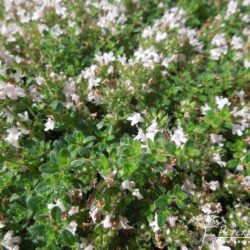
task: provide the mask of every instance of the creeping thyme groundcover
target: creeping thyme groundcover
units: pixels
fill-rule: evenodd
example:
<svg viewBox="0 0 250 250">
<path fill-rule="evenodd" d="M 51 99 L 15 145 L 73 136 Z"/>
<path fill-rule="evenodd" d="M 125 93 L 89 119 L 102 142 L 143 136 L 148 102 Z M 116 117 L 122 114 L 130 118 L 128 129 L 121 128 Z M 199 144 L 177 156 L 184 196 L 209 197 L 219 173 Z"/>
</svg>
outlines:
<svg viewBox="0 0 250 250">
<path fill-rule="evenodd" d="M 29 0 L 0 0 L 0 160 L 0 250 L 31 250 L 35 249 L 56 250 L 64 249 L 107 250 L 146 250 L 157 249 L 180 250 L 237 250 L 250 248 L 250 150 L 250 0 L 245 0 Z"/>
</svg>

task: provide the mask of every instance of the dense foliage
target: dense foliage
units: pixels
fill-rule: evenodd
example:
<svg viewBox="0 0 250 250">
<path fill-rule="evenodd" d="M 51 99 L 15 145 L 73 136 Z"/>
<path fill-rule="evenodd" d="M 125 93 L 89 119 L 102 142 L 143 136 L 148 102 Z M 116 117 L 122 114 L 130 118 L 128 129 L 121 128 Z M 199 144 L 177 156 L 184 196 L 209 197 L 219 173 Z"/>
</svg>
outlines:
<svg viewBox="0 0 250 250">
<path fill-rule="evenodd" d="M 232 249 L 249 249 L 250 241 L 232 238 L 238 236 L 250 237 L 250 212 L 249 208 L 250 188 L 250 52 L 250 0 L 162 0 L 0 0 L 0 135 L 0 238 L 2 248 L 7 250 L 58 249 L 112 250 L 127 249 L 131 250 L 164 249 L 174 250 L 211 249 L 227 250 Z M 222 233 L 227 238 L 219 238 Z"/>
</svg>

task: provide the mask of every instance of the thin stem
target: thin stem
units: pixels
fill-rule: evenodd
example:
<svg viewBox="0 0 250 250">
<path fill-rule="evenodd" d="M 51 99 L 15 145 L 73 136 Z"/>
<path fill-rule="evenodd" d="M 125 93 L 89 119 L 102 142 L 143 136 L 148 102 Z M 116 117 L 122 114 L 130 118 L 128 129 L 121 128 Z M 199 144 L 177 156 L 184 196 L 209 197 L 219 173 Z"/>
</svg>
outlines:
<svg viewBox="0 0 250 250">
<path fill-rule="evenodd" d="M 207 227 L 205 227 L 205 230 L 202 241 L 202 247 L 203 245 L 205 240 L 207 229 Z"/>
</svg>

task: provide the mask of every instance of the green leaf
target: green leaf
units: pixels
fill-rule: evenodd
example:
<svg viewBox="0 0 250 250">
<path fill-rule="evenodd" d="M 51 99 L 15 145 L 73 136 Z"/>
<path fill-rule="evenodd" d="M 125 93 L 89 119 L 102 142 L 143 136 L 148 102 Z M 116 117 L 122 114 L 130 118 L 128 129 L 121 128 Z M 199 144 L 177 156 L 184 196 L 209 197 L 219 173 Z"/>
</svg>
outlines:
<svg viewBox="0 0 250 250">
<path fill-rule="evenodd" d="M 133 140 L 134 145 L 133 150 L 134 148 L 134 155 L 140 155 L 141 153 L 141 143 L 139 141 L 135 140 L 134 142 Z"/>
<path fill-rule="evenodd" d="M 85 138 L 84 138 L 82 142 L 84 144 L 88 143 L 97 139 L 96 138 L 95 136 L 89 136 Z"/>
<path fill-rule="evenodd" d="M 176 145 L 175 144 L 171 142 L 167 142 L 165 145 L 165 150 L 169 153 L 173 155 L 175 154 L 176 149 Z"/>
<path fill-rule="evenodd" d="M 167 161 L 167 157 L 165 156 L 160 155 L 156 155 L 155 157 L 157 161 L 165 163 Z"/>
<path fill-rule="evenodd" d="M 80 148 L 78 151 L 79 155 L 82 157 L 86 158 L 90 158 L 91 154 L 90 150 L 86 148 Z"/>
<path fill-rule="evenodd" d="M 167 195 L 163 195 L 159 197 L 155 202 L 155 206 L 160 209 L 165 209 L 167 206 L 169 202 L 169 198 L 171 198 Z"/>
<path fill-rule="evenodd" d="M 41 201 L 41 197 L 35 196 L 31 197 L 28 197 L 27 201 L 27 205 L 31 210 L 36 211 L 38 208 Z"/>
<path fill-rule="evenodd" d="M 178 208 L 183 209 L 185 207 L 185 203 L 181 200 L 176 200 L 176 205 L 177 203 Z"/>
<path fill-rule="evenodd" d="M 75 160 L 71 162 L 71 166 L 74 167 L 80 167 L 84 165 L 85 161 L 81 159 L 77 159 L 79 160 Z"/>
<path fill-rule="evenodd" d="M 82 132 L 80 131 L 75 131 L 73 135 L 74 135 L 75 138 L 77 143 L 80 144 L 81 144 L 84 139 L 84 136 Z"/>
<path fill-rule="evenodd" d="M 250 163 L 250 153 L 246 155 L 245 160 L 246 163 Z"/>
<path fill-rule="evenodd" d="M 69 163 L 70 161 L 70 155 L 68 151 L 66 150 L 68 149 L 61 149 L 59 152 L 57 159 L 57 162 L 60 164 L 64 165 Z"/>
<path fill-rule="evenodd" d="M 53 164 L 49 162 L 50 163 L 46 163 L 40 166 L 39 170 L 43 173 L 47 173 L 49 174 L 56 173 L 59 169 L 59 167 L 55 164 Z"/>
<path fill-rule="evenodd" d="M 7 161 L 5 161 L 5 167 L 12 170 L 15 169 L 21 168 L 20 167 L 20 165 L 18 163 Z"/>
<path fill-rule="evenodd" d="M 38 184 L 35 189 L 37 191 L 35 192 L 42 193 L 49 191 L 51 189 L 49 185 L 43 182 L 42 182 Z"/>
<path fill-rule="evenodd" d="M 179 200 L 183 200 L 182 201 L 186 199 L 188 197 L 186 193 L 184 192 L 180 192 L 178 193 L 176 198 Z"/>
<path fill-rule="evenodd" d="M 177 158 L 178 166 L 179 164 L 180 168 L 185 169 L 187 167 L 187 163 L 188 163 L 187 157 L 183 156 L 185 155 L 180 154 Z"/>
<path fill-rule="evenodd" d="M 70 246 L 74 245 L 75 241 L 75 237 L 74 236 L 69 230 L 65 229 L 64 229 L 62 233 L 62 237 L 63 241 L 66 245 Z"/>
<path fill-rule="evenodd" d="M 135 162 L 131 161 L 125 161 L 123 165 L 123 176 L 125 179 L 129 179 L 131 176 L 135 171 L 137 168 L 137 164 L 136 166 Z"/>
<path fill-rule="evenodd" d="M 32 226 L 28 229 L 29 233 L 33 236 L 32 237 L 36 238 L 40 236 L 45 236 L 46 232 L 46 226 L 43 224 L 38 225 L 36 224 Z"/>
<path fill-rule="evenodd" d="M 235 159 L 231 160 L 227 163 L 228 168 L 233 169 L 235 169 L 239 164 L 239 160 Z"/>
<path fill-rule="evenodd" d="M 60 208 L 56 206 L 52 208 L 51 213 L 52 218 L 56 221 L 60 221 L 61 219 L 61 217 L 62 213 Z"/>
<path fill-rule="evenodd" d="M 104 175 L 108 175 L 110 171 L 109 164 L 109 163 L 106 157 L 104 156 L 106 155 L 101 155 L 100 159 L 97 162 L 97 168 L 100 169 L 103 174 Z"/>
<path fill-rule="evenodd" d="M 182 201 L 186 199 L 187 198 L 187 194 L 184 192 L 183 191 L 179 185 L 177 183 L 174 187 L 173 192 L 174 197 L 175 195 L 176 200 Z"/>
<path fill-rule="evenodd" d="M 164 225 L 169 214 L 170 213 L 166 210 L 162 210 L 158 212 L 157 220 L 159 227 L 162 227 Z"/>
<path fill-rule="evenodd" d="M 181 188 L 177 183 L 174 187 L 173 192 L 174 196 L 179 196 L 177 195 L 181 192 L 183 192 Z"/>
</svg>

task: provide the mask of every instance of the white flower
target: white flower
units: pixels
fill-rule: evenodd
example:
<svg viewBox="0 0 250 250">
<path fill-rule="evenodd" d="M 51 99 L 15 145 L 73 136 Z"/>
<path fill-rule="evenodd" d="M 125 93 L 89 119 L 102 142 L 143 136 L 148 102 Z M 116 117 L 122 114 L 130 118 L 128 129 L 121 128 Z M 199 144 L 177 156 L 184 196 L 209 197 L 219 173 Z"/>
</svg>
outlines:
<svg viewBox="0 0 250 250">
<path fill-rule="evenodd" d="M 71 216 L 76 214 L 79 213 L 79 207 L 77 206 L 72 206 L 70 210 L 68 212 L 69 215 Z"/>
<path fill-rule="evenodd" d="M 44 96 L 40 94 L 42 93 L 39 93 L 36 86 L 35 85 L 31 85 L 28 90 L 29 90 L 29 93 L 33 100 L 33 101 L 38 102 L 42 102 L 42 101 L 44 97 Z"/>
<path fill-rule="evenodd" d="M 250 60 L 245 59 L 244 62 L 244 66 L 247 70 L 248 69 L 250 68 Z"/>
<path fill-rule="evenodd" d="M 75 221 L 71 221 L 70 224 L 65 228 L 72 233 L 74 236 L 77 229 L 77 223 Z"/>
<path fill-rule="evenodd" d="M 13 74 L 12 77 L 14 78 L 15 82 L 19 82 L 24 75 L 20 72 L 17 72 Z"/>
<path fill-rule="evenodd" d="M 57 24 L 53 26 L 50 31 L 51 33 L 54 37 L 58 37 L 63 34 L 64 31 L 62 30 L 59 24 Z"/>
<path fill-rule="evenodd" d="M 211 110 L 211 106 L 210 108 L 207 103 L 205 105 L 201 107 L 202 114 L 204 115 L 208 114 L 206 113 Z"/>
<path fill-rule="evenodd" d="M 161 230 L 158 224 L 158 215 L 156 212 L 154 216 L 154 221 L 150 222 L 149 225 L 152 229 L 154 233 L 155 232 L 160 231 Z"/>
<path fill-rule="evenodd" d="M 50 203 L 50 204 L 47 205 L 48 209 L 51 210 L 55 207 L 59 207 L 62 212 L 65 212 L 66 210 L 65 206 L 64 205 L 61 200 L 58 199 L 55 204 Z"/>
<path fill-rule="evenodd" d="M 125 63 L 126 65 L 127 59 L 126 55 L 122 55 L 122 56 L 119 55 L 117 59 L 124 67 Z"/>
<path fill-rule="evenodd" d="M 100 223 L 104 226 L 103 227 L 107 229 L 112 228 L 117 230 L 124 229 L 131 229 L 132 227 L 128 225 L 128 221 L 127 218 L 121 216 L 120 215 L 118 219 L 119 219 L 118 223 L 114 224 L 113 225 L 112 220 L 114 220 L 114 218 L 110 215 L 106 215 L 104 220 Z"/>
<path fill-rule="evenodd" d="M 214 206 L 215 208 L 215 212 L 218 213 L 222 212 L 222 208 L 221 203 L 215 203 Z"/>
<path fill-rule="evenodd" d="M 124 180 L 126 181 L 123 181 L 120 187 L 122 191 L 127 190 L 131 191 L 132 192 L 135 186 L 135 183 L 132 181 Z"/>
<path fill-rule="evenodd" d="M 163 25 L 167 27 L 171 30 L 184 25 L 185 21 L 185 14 L 184 10 L 176 7 L 174 7 L 166 11 L 160 21 L 160 25 L 162 23 Z"/>
<path fill-rule="evenodd" d="M 244 172 L 244 167 L 242 165 L 238 165 L 236 168 L 237 171 L 240 172 Z"/>
<path fill-rule="evenodd" d="M 176 171 L 174 167 L 174 164 L 170 163 L 167 163 L 165 166 L 165 168 L 163 172 L 162 171 L 162 175 L 166 175 L 166 174 L 175 172 Z"/>
<path fill-rule="evenodd" d="M 94 246 L 91 244 L 90 244 L 85 248 L 83 249 L 85 250 L 94 250 Z"/>
<path fill-rule="evenodd" d="M 48 31 L 49 29 L 47 25 L 43 24 L 37 24 L 38 31 L 43 35 L 44 30 L 45 31 Z M 36 13 L 33 14 L 36 15 Z M 34 18 L 36 18 L 35 15 Z"/>
<path fill-rule="evenodd" d="M 250 5 L 250 0 L 243 0 L 242 5 L 242 6 L 246 6 Z"/>
<path fill-rule="evenodd" d="M 165 39 L 166 39 L 167 35 L 167 33 L 166 32 L 162 32 L 158 31 L 156 34 L 156 39 L 155 37 L 156 42 L 159 42 Z"/>
<path fill-rule="evenodd" d="M 108 1 L 97 1 L 100 2 L 98 5 L 96 1 L 96 6 L 99 10 L 100 11 L 98 20 L 97 25 L 102 28 L 102 32 L 105 33 L 107 29 L 108 30 L 114 35 L 117 31 L 117 25 L 122 25 L 125 21 L 126 23 L 127 18 L 125 14 L 126 10 L 125 6 L 123 5 L 121 1 L 115 1 L 113 4 Z"/>
<path fill-rule="evenodd" d="M 88 101 L 92 102 L 97 105 L 101 104 L 103 101 L 103 100 L 102 96 L 95 91 L 90 91 L 88 94 Z"/>
<path fill-rule="evenodd" d="M 14 235 L 13 231 L 8 231 L 4 236 L 1 242 L 1 245 L 8 250 L 19 250 L 19 246 L 18 246 L 21 242 L 21 237 L 19 236 L 12 236 Z"/>
<path fill-rule="evenodd" d="M 115 61 L 115 58 L 113 52 L 109 52 L 107 53 L 99 54 L 95 56 L 95 60 L 99 62 L 102 65 L 109 65 L 110 63 Z"/>
<path fill-rule="evenodd" d="M 212 212 L 211 208 L 211 204 L 207 203 L 201 206 L 201 208 L 202 212 L 206 214 L 211 214 Z"/>
<path fill-rule="evenodd" d="M 139 123 L 139 122 L 143 122 L 144 120 L 144 118 L 142 118 L 140 113 L 134 112 L 132 115 L 127 118 L 127 120 L 131 121 L 131 126 L 133 126 Z"/>
<path fill-rule="evenodd" d="M 182 190 L 188 194 L 193 195 L 195 194 L 196 185 L 194 183 L 194 176 L 189 176 L 191 177 L 185 178 L 184 184 L 181 187 Z"/>
<path fill-rule="evenodd" d="M 154 33 L 154 29 L 152 27 L 148 27 L 144 29 L 142 33 L 142 38 L 147 38 L 152 37 Z"/>
<path fill-rule="evenodd" d="M 159 63 L 162 57 L 156 50 L 153 46 L 149 47 L 150 48 L 145 49 L 141 47 L 139 47 L 139 49 L 135 51 L 134 56 L 134 63 L 142 63 L 142 64 L 145 68 L 149 68 L 153 69 L 154 68 L 156 63 Z"/>
<path fill-rule="evenodd" d="M 19 137 L 22 133 L 15 127 L 8 129 L 7 132 L 8 134 L 6 138 L 5 139 L 6 141 L 15 147 L 19 147 L 19 145 L 18 141 Z"/>
<path fill-rule="evenodd" d="M 218 237 L 211 243 L 213 244 L 209 244 L 209 250 L 231 250 L 231 248 L 227 246 L 224 246 L 225 242 L 225 239 L 223 238 Z"/>
<path fill-rule="evenodd" d="M 138 200 L 144 199 L 143 198 L 143 197 L 140 192 L 139 189 L 134 189 L 134 192 L 133 190 L 132 195 L 138 198 Z"/>
<path fill-rule="evenodd" d="M 137 135 L 135 138 L 136 140 L 140 140 L 142 142 L 146 142 L 147 140 L 147 138 L 145 134 L 141 128 L 140 127 Z"/>
<path fill-rule="evenodd" d="M 80 245 L 80 249 L 83 250 L 94 250 L 94 246 L 92 244 L 88 243 L 88 242 L 85 238 L 81 238 L 82 242 Z"/>
<path fill-rule="evenodd" d="M 239 90 L 241 91 L 236 91 L 235 93 L 238 97 L 240 100 L 240 102 L 244 102 L 244 99 L 245 93 L 243 89 Z"/>
<path fill-rule="evenodd" d="M 36 82 L 39 86 L 42 86 L 45 82 L 45 78 L 41 76 L 39 76 L 35 78 Z"/>
<path fill-rule="evenodd" d="M 237 117 L 236 123 L 231 126 L 233 126 L 232 131 L 232 133 L 238 135 L 238 136 L 242 136 L 245 129 L 249 127 L 250 125 L 249 121 L 250 119 L 250 108 L 246 106 L 239 110 L 236 106 L 231 112 L 231 113 L 236 119 Z"/>
<path fill-rule="evenodd" d="M 220 186 L 219 182 L 217 181 L 212 181 L 208 183 L 207 184 L 210 189 L 214 191 L 217 190 Z"/>
<path fill-rule="evenodd" d="M 127 220 L 128 219 L 122 216 L 119 216 L 119 222 L 115 228 L 118 230 L 122 229 L 126 230 L 127 229 L 131 229 L 132 227 L 128 225 L 129 221 Z"/>
<path fill-rule="evenodd" d="M 91 90 L 95 87 L 99 86 L 99 85 L 101 81 L 101 79 L 96 77 L 96 73 L 97 67 L 96 65 L 90 65 L 92 66 L 88 67 L 83 71 L 82 71 L 80 76 L 77 82 L 79 83 L 81 81 L 81 77 L 85 78 L 83 79 L 88 79 L 88 89 Z"/>
<path fill-rule="evenodd" d="M 213 37 L 211 44 L 216 47 L 214 49 L 213 47 L 210 51 L 210 55 L 211 59 L 215 60 L 219 60 L 222 55 L 226 55 L 228 48 L 224 33 L 219 33 L 221 34 L 216 34 L 214 38 Z"/>
<path fill-rule="evenodd" d="M 0 221 L 0 229 L 5 227 L 6 226 L 4 221 Z"/>
<path fill-rule="evenodd" d="M 21 87 L 16 87 L 11 84 L 8 84 L 4 86 L 4 91 L 6 96 L 11 99 L 13 100 L 17 100 L 18 97 L 25 97 L 26 95 L 24 91 Z"/>
<path fill-rule="evenodd" d="M 112 227 L 111 218 L 111 216 L 110 215 L 106 215 L 104 219 L 101 223 L 103 226 L 103 227 L 107 229 Z"/>
<path fill-rule="evenodd" d="M 224 98 L 220 96 L 216 96 L 215 100 L 217 105 L 218 109 L 222 110 L 225 105 L 230 106 L 231 104 L 231 102 L 227 99 L 229 98 Z"/>
<path fill-rule="evenodd" d="M 176 224 L 177 219 L 178 221 L 178 216 L 170 216 L 168 219 L 168 220 L 170 227 L 174 227 Z"/>
<path fill-rule="evenodd" d="M 211 135 L 210 133 L 210 138 L 211 142 L 215 144 L 219 144 L 220 147 L 224 146 L 223 145 L 223 143 L 221 143 L 225 140 L 224 139 L 222 135 L 212 133 Z"/>
<path fill-rule="evenodd" d="M 112 65 L 108 67 L 108 74 L 113 74 L 114 72 L 114 67 Z"/>
<path fill-rule="evenodd" d="M 225 37 L 225 33 L 218 33 L 220 34 L 216 34 L 212 40 L 211 44 L 217 47 L 226 46 L 227 44 Z"/>
<path fill-rule="evenodd" d="M 248 119 L 250 119 L 250 107 L 246 107 L 246 106 L 241 109 L 240 110 L 236 107 L 234 108 L 232 112 L 231 112 L 234 117 L 240 117 Z"/>
<path fill-rule="evenodd" d="M 135 189 L 135 182 L 126 180 L 124 181 L 123 181 L 120 187 L 120 188 L 122 191 L 127 190 L 131 191 L 133 196 L 137 197 L 139 200 L 143 198 L 143 197 L 140 192 L 139 189 Z"/>
<path fill-rule="evenodd" d="M 247 24 L 250 23 L 250 16 L 247 14 L 241 14 L 241 20 Z"/>
<path fill-rule="evenodd" d="M 210 56 L 212 60 L 219 60 L 221 56 L 226 54 L 227 52 L 227 47 L 217 47 L 219 48 L 214 48 L 210 50 Z"/>
<path fill-rule="evenodd" d="M 71 78 L 69 78 L 64 88 L 64 93 L 68 101 L 74 101 L 76 104 L 79 100 L 81 98 L 77 95 L 76 94 L 76 90 L 75 81 Z"/>
<path fill-rule="evenodd" d="M 0 99 L 5 99 L 6 97 L 5 88 L 5 84 L 2 82 L 0 82 Z"/>
<path fill-rule="evenodd" d="M 27 111 L 26 111 L 22 113 L 19 113 L 18 115 L 18 119 L 19 117 L 20 121 L 24 122 L 29 121 L 29 116 Z"/>
<path fill-rule="evenodd" d="M 55 121 L 49 117 L 48 118 L 46 124 L 45 122 L 45 127 L 44 131 L 53 130 L 55 126 Z"/>
<path fill-rule="evenodd" d="M 152 124 L 147 128 L 146 133 L 147 131 L 146 136 L 147 138 L 152 140 L 153 141 L 158 131 L 159 133 L 158 125 L 156 120 L 155 118 L 152 122 Z"/>
<path fill-rule="evenodd" d="M 245 126 L 240 124 L 232 124 L 232 134 L 240 136 L 242 136 L 245 129 Z"/>
<path fill-rule="evenodd" d="M 216 153 L 212 156 L 211 161 L 216 163 L 220 165 L 221 167 L 225 167 L 226 166 L 226 162 L 225 162 L 221 160 L 221 156 L 217 153 Z"/>
<path fill-rule="evenodd" d="M 250 188 L 250 176 L 246 176 L 246 178 L 245 176 L 241 183 L 241 185 L 248 186 L 246 187 Z"/>
<path fill-rule="evenodd" d="M 237 6 L 238 4 L 236 0 L 231 0 L 228 5 L 226 13 L 226 16 L 224 17 L 228 18 L 232 15 L 236 13 L 237 9 Z"/>
<path fill-rule="evenodd" d="M 240 50 L 243 49 L 244 45 L 243 39 L 241 37 L 233 36 L 232 41 L 231 39 L 231 43 L 232 49 L 236 50 Z"/>
<path fill-rule="evenodd" d="M 165 57 L 162 61 L 161 65 L 166 68 L 168 68 L 170 62 L 169 58 Z"/>
<path fill-rule="evenodd" d="M 179 147 L 183 147 L 183 145 L 187 142 L 187 138 L 182 127 L 179 126 L 177 129 L 175 129 L 173 134 L 170 139 L 171 141 L 175 142 L 175 144 Z"/>
<path fill-rule="evenodd" d="M 96 206 L 92 206 L 90 210 L 89 214 L 95 224 L 97 220 L 101 215 L 102 212 L 101 208 L 100 208 Z"/>
<path fill-rule="evenodd" d="M 93 89 L 95 87 L 99 86 L 101 81 L 101 79 L 99 78 L 89 78 L 88 83 L 88 89 Z"/>
</svg>

